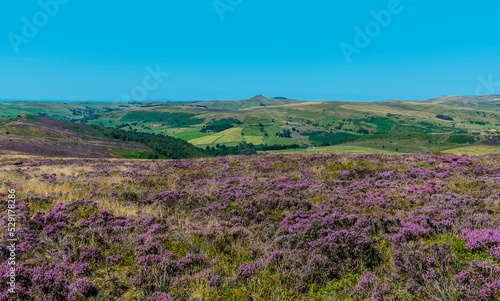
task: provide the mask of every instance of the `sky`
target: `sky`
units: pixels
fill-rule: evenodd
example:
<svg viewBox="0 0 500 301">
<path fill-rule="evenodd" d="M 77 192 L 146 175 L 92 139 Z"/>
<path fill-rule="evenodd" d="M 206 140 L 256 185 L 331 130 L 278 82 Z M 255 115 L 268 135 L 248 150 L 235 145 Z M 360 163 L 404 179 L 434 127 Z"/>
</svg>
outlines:
<svg viewBox="0 0 500 301">
<path fill-rule="evenodd" d="M 498 37 L 500 2 L 495 0 L 461 1 L 401 0 L 317 1 L 251 0 L 195 0 L 185 1 L 145 0 L 139 1 L 119 0 L 2 0 L 0 4 L 0 100 L 119 100 L 240 100 L 261 94 L 270 97 L 278 96 L 313 101 L 339 100 L 346 101 L 417 100 L 449 95 L 500 94 L 500 41 Z"/>
</svg>

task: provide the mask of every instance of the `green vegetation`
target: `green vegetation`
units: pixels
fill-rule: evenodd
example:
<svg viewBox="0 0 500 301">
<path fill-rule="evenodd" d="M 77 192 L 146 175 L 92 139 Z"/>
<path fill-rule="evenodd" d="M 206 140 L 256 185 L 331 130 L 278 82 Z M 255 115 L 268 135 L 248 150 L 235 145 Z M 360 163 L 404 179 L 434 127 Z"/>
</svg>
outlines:
<svg viewBox="0 0 500 301">
<path fill-rule="evenodd" d="M 119 120 L 124 121 L 146 121 L 164 123 L 170 126 L 184 126 L 195 125 L 203 123 L 203 119 L 192 119 L 197 115 L 193 114 L 171 112 L 162 112 L 148 111 L 134 110 L 129 112 Z"/>
<path fill-rule="evenodd" d="M 195 158 L 204 157 L 205 155 L 202 150 L 197 148 L 183 140 L 171 137 L 135 132 L 126 131 L 114 128 L 108 128 L 95 125 L 90 125 L 92 126 L 80 128 L 80 131 L 93 136 L 105 137 L 123 141 L 133 142 L 137 142 L 142 144 L 153 150 L 152 156 L 155 158 L 169 158 L 173 159 L 188 158 Z"/>
<path fill-rule="evenodd" d="M 172 135 L 173 137 L 181 139 L 187 141 L 203 137 L 204 137 L 211 134 L 207 133 L 202 133 L 197 131 L 195 132 L 185 132 L 177 133 Z"/>
<path fill-rule="evenodd" d="M 475 140 L 473 136 L 467 135 L 453 135 L 447 140 L 446 141 L 446 142 L 453 143 L 463 144 L 467 143 L 471 144 L 475 142 Z"/>
<path fill-rule="evenodd" d="M 131 159 L 165 159 L 166 157 L 162 155 L 157 154 L 153 152 L 137 152 L 118 150 L 110 150 L 110 153 L 119 155 L 124 158 Z"/>
<path fill-rule="evenodd" d="M 377 117 L 379 118 L 372 118 L 367 122 L 372 123 L 377 126 L 379 132 L 386 133 L 384 132 L 389 132 L 393 127 L 395 123 L 395 121 L 391 119 L 387 118 Z"/>
<path fill-rule="evenodd" d="M 444 115 L 439 114 L 435 116 L 437 117 L 436 118 L 444 120 L 453 121 L 454 119 L 452 117 Z"/>
<path fill-rule="evenodd" d="M 227 119 L 213 120 L 207 125 L 218 125 L 235 124 L 241 124 L 241 123 L 238 119 L 230 118 L 225 118 Z"/>
<path fill-rule="evenodd" d="M 375 149 L 371 148 L 351 146 L 329 146 L 325 147 L 315 147 L 295 149 L 272 150 L 264 151 L 259 152 L 261 153 L 284 154 L 327 154 L 331 153 L 344 154 L 398 154 L 395 152 Z"/>
<path fill-rule="evenodd" d="M 202 133 L 209 133 L 213 132 L 218 133 L 233 127 L 231 124 L 227 123 L 226 124 L 218 125 L 210 124 L 203 126 L 201 130 L 199 131 Z"/>
<path fill-rule="evenodd" d="M 457 264 L 460 262 L 466 262 L 468 263 L 474 260 L 486 260 L 490 261 L 492 260 L 490 255 L 483 251 L 482 252 L 472 251 L 467 248 L 465 243 L 461 237 L 450 236 L 446 235 L 442 235 L 436 237 L 428 242 L 435 242 L 439 244 L 450 244 L 452 253 L 456 256 L 456 260 Z"/>
<path fill-rule="evenodd" d="M 324 146 L 334 145 L 339 144 L 354 138 L 357 138 L 358 136 L 350 133 L 344 132 L 335 132 L 337 133 L 329 132 L 312 132 L 310 133 L 303 133 L 300 135 L 308 136 L 310 141 L 312 141 Z"/>
</svg>

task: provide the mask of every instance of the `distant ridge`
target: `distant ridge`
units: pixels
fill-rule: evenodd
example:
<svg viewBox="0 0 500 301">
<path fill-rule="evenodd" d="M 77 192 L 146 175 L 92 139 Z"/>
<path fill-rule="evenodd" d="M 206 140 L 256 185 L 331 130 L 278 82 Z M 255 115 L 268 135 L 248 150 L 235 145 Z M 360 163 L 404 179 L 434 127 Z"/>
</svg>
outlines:
<svg viewBox="0 0 500 301">
<path fill-rule="evenodd" d="M 444 96 L 432 99 L 419 101 L 419 102 L 436 104 L 457 106 L 464 107 L 468 107 L 472 105 L 487 104 L 491 105 L 497 102 L 500 104 L 500 95 L 482 95 L 480 96 Z"/>
<path fill-rule="evenodd" d="M 228 100 L 223 101 L 219 100 L 210 101 L 202 102 L 203 106 L 206 106 L 207 108 L 232 110 L 243 109 L 254 107 L 263 106 L 272 106 L 290 104 L 301 103 L 306 102 L 301 100 L 288 99 L 284 97 L 269 98 L 262 95 L 258 95 L 249 99 L 243 100 L 232 101 Z"/>
</svg>

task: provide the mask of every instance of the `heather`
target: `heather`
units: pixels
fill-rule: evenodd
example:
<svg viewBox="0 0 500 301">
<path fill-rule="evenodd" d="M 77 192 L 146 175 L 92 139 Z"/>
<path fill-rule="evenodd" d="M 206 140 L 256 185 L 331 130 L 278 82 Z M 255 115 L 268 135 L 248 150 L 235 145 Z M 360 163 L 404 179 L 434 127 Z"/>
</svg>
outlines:
<svg viewBox="0 0 500 301">
<path fill-rule="evenodd" d="M 5 205 L 7 189 L 15 188 L 18 194 L 17 297 L 8 297 L 6 280 L 8 251 L 5 244 L 0 244 L 2 300 L 125 300 L 500 300 L 500 156 L 459 157 L 432 155 L 331 155 L 267 155 L 178 160 L 143 161 L 116 159 L 80 159 L 0 158 L 0 196 Z M 3 211 L 0 215 L 5 224 L 6 216 Z"/>
</svg>

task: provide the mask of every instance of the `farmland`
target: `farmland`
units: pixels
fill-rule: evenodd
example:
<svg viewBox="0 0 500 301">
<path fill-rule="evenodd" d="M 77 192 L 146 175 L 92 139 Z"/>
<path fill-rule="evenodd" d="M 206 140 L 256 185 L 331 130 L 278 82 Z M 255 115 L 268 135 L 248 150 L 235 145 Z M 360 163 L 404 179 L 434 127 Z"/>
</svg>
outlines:
<svg viewBox="0 0 500 301">
<path fill-rule="evenodd" d="M 50 155 L 50 146 L 46 141 L 47 137 L 58 141 L 57 149 L 66 150 L 57 154 L 62 157 L 70 154 L 75 145 L 90 145 L 90 142 L 67 139 L 61 136 L 58 128 L 47 129 L 30 126 L 28 131 L 25 125 L 8 121 L 21 116 L 26 119 L 48 116 L 62 121 L 75 122 L 69 129 L 88 125 L 122 130 L 131 133 L 143 133 L 161 139 L 168 137 L 184 140 L 194 147 L 207 152 L 207 156 L 254 154 L 258 152 L 291 153 L 320 153 L 397 154 L 441 152 L 460 154 L 460 150 L 465 150 L 464 154 L 475 154 L 472 150 L 478 150 L 477 154 L 486 154 L 487 149 L 496 152 L 496 148 L 489 148 L 485 146 L 499 146 L 500 114 L 497 104 L 500 96 L 474 97 L 458 96 L 419 101 L 394 101 L 374 103 L 339 102 L 334 101 L 312 102 L 284 99 L 272 99 L 260 95 L 246 100 L 232 101 L 185 102 L 132 102 L 128 103 L 82 102 L 78 103 L 46 102 L 8 102 L 0 103 L 2 114 L 22 113 L 9 118 L 0 119 L 0 146 L 5 144 L 5 149 L 16 150 L 18 144 L 26 144 L 27 153 Z M 141 149 L 131 145 L 111 146 L 107 148 L 101 142 L 98 150 L 93 157 L 164 158 L 166 150 L 151 150 L 152 144 Z M 87 149 L 97 149 L 97 145 Z M 74 135 L 66 131 L 66 135 Z"/>
<path fill-rule="evenodd" d="M 16 297 L 10 295 L 9 300 L 321 300 L 497 300 L 500 296 L 500 202 L 500 155 L 465 157 L 450 155 L 394 155 L 276 154 L 180 160 L 82 159 L 9 155 L 0 155 L 0 198 L 7 203 L 7 191 L 15 189 L 17 224 L 16 268 Z M 9 252 L 5 244 L 0 244 L 1 272 L 7 274 Z M 6 297 L 7 282 L 3 280 L 0 285 L 3 301 Z M 2 227 L 0 233 L 6 237 L 8 228 Z M 1 211 L 0 216 L 6 223 L 6 211 Z"/>
<path fill-rule="evenodd" d="M 222 146 L 235 147 L 244 142 L 248 144 L 274 146 L 285 149 L 291 145 L 297 145 L 303 147 L 323 147 L 340 145 L 400 153 L 423 153 L 431 151 L 444 151 L 467 146 L 479 146 L 500 133 L 499 96 L 457 96 L 418 101 L 395 101 L 367 103 L 332 101 L 312 102 L 288 99 L 274 99 L 259 95 L 249 99 L 233 101 L 169 102 L 132 102 L 128 103 L 82 102 L 73 103 L 51 102 L 0 102 L 1 116 L 38 115 L 92 125 L 115 127 L 128 131 L 169 136 L 182 139 L 201 148 Z M 16 129 L 6 131 L 16 133 Z"/>
</svg>

